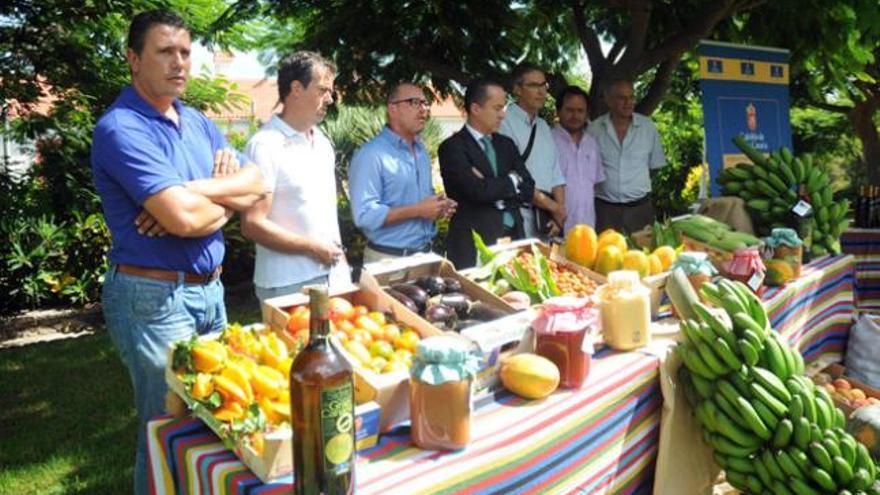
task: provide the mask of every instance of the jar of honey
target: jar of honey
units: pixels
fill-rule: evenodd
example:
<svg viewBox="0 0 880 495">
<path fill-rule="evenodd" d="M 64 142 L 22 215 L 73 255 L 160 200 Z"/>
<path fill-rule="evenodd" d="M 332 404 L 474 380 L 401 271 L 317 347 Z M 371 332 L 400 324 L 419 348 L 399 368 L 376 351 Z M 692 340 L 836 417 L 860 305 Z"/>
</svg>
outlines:
<svg viewBox="0 0 880 495">
<path fill-rule="evenodd" d="M 598 289 L 599 305 L 603 337 L 607 345 L 614 349 L 627 351 L 647 345 L 650 341 L 650 327 L 651 315 L 650 290 L 642 284 L 638 272 L 629 270 L 620 270 L 609 273 L 607 283 Z"/>
<path fill-rule="evenodd" d="M 588 331 L 595 325 L 597 318 L 596 311 L 589 299 L 574 297 L 556 297 L 547 300 L 541 305 L 538 315 L 532 324 L 536 337 L 536 353 L 552 361 L 558 368 L 560 375 L 560 388 L 580 388 L 588 376 L 593 352 L 592 338 Z"/>
<path fill-rule="evenodd" d="M 456 450 L 464 448 L 470 440 L 470 429 L 472 406 L 472 385 L 479 361 L 470 342 L 460 337 L 444 335 L 424 339 L 418 344 L 411 369 L 410 394 L 411 438 L 417 447 L 428 450 Z"/>
</svg>

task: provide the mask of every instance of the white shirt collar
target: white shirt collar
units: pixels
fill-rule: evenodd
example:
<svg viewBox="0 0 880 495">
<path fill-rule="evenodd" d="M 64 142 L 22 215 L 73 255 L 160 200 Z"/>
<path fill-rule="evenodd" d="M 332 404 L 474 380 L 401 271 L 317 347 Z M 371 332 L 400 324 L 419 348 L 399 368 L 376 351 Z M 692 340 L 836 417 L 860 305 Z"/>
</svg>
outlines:
<svg viewBox="0 0 880 495">
<path fill-rule="evenodd" d="M 468 124 L 465 124 L 465 127 L 478 143 L 483 144 L 482 139 L 485 135 L 474 128 Z"/>
<path fill-rule="evenodd" d="M 314 139 L 316 132 L 316 127 L 313 127 L 304 132 L 296 130 L 281 118 L 278 114 L 274 114 L 270 120 L 269 125 L 280 132 L 285 138 L 289 139 L 300 138 L 310 142 Z"/>
</svg>

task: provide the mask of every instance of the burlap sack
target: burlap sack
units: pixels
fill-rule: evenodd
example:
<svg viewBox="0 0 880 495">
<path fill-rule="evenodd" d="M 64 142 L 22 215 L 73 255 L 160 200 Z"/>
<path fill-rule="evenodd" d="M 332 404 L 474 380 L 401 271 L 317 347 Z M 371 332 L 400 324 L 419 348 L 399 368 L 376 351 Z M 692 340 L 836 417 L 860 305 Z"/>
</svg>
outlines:
<svg viewBox="0 0 880 495">
<path fill-rule="evenodd" d="M 703 201 L 698 213 L 715 219 L 730 225 L 734 230 L 754 235 L 754 228 L 751 218 L 746 209 L 745 201 L 741 198 L 737 197 L 720 197 L 716 198 L 709 198 Z"/>
</svg>

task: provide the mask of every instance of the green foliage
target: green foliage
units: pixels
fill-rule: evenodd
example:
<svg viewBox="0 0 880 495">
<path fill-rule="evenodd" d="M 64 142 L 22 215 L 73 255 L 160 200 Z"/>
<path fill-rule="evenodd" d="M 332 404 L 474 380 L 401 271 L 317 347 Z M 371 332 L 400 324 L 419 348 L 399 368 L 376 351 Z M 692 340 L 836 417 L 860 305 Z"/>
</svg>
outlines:
<svg viewBox="0 0 880 495">
<path fill-rule="evenodd" d="M 862 146 L 853 134 L 851 126 L 845 115 L 839 113 L 807 107 L 808 108 L 791 108 L 791 119 L 794 150 L 796 154 L 811 153 L 816 163 L 822 164 L 830 175 L 833 190 L 844 190 L 848 196 L 850 190 L 867 183 L 867 173 L 860 161 Z"/>
<path fill-rule="evenodd" d="M 697 200 L 698 188 L 698 181 L 688 180 L 694 167 L 698 167 L 702 164 L 703 128 L 702 108 L 698 98 L 681 98 L 671 97 L 651 116 L 660 134 L 667 161 L 666 166 L 657 173 L 653 180 L 652 188 L 654 192 L 656 215 L 659 219 L 688 212 L 688 207 Z"/>
</svg>

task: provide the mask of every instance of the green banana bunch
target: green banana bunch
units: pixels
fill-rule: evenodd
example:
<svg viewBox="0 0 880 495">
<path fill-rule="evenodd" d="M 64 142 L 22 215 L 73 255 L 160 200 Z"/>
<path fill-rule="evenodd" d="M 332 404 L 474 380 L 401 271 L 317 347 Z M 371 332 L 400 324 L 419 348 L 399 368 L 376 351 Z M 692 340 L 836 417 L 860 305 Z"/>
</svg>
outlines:
<svg viewBox="0 0 880 495">
<path fill-rule="evenodd" d="M 745 284 L 724 279 L 717 283 L 704 283 L 699 291 L 702 300 L 682 301 L 684 290 L 673 301 L 675 305 L 688 304 L 691 317 L 680 322 L 683 341 L 675 348 L 682 361 L 678 374 L 695 417 L 701 426 L 704 440 L 712 447 L 715 460 L 725 471 L 729 483 L 742 492 L 753 494 L 788 494 L 805 495 L 829 493 L 879 494 L 872 486 L 878 475 L 877 467 L 865 447 L 844 430 L 845 416 L 834 404 L 827 392 L 804 376 L 803 357 L 772 329 L 762 302 Z M 679 284 L 688 282 L 671 278 L 666 284 Z"/>
<path fill-rule="evenodd" d="M 786 225 L 790 210 L 800 200 L 799 193 L 802 186 L 813 209 L 813 239 L 807 247 L 812 255 L 817 257 L 827 254 L 839 254 L 841 250 L 839 239 L 841 234 L 849 225 L 848 219 L 850 206 L 848 201 L 835 201 L 828 174 L 822 167 L 814 163 L 811 155 L 793 156 L 790 150 L 783 148 L 767 155 L 752 147 L 740 135 L 732 139 L 736 145 L 751 160 L 751 164 L 742 163 L 722 171 L 717 179 L 725 195 L 737 196 L 746 201 L 760 235 L 767 235 L 773 227 Z"/>
</svg>

